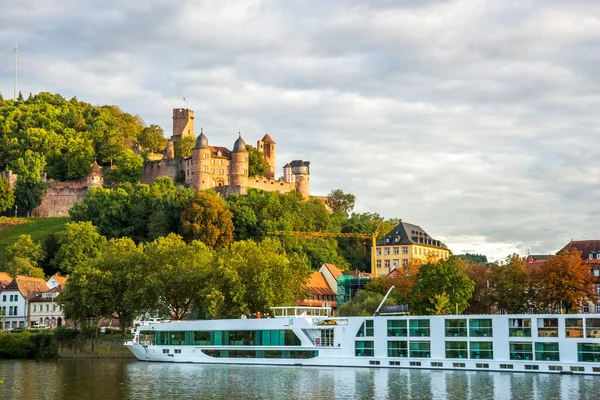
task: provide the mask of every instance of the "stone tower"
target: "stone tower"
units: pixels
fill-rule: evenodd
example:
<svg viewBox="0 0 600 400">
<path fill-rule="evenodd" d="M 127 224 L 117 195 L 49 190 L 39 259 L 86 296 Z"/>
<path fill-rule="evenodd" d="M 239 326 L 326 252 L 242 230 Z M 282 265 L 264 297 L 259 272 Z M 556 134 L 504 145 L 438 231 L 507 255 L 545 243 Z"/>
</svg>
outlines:
<svg viewBox="0 0 600 400">
<path fill-rule="evenodd" d="M 207 138 L 201 130 L 201 133 L 196 140 L 192 153 L 192 186 L 196 191 L 209 189 L 213 186 L 211 181 L 210 170 L 211 150 Z"/>
<path fill-rule="evenodd" d="M 239 138 L 235 142 L 231 154 L 229 178 L 229 184 L 233 186 L 248 186 L 249 156 L 246 145 L 240 134 Z"/>
<path fill-rule="evenodd" d="M 304 198 L 308 199 L 310 195 L 310 162 L 305 162 L 301 160 L 295 160 L 290 163 L 292 171 L 295 176 L 295 184 L 296 192 Z"/>
<path fill-rule="evenodd" d="M 258 151 L 262 153 L 266 163 L 268 167 L 266 174 L 265 174 L 267 178 L 274 179 L 275 177 L 275 143 L 268 133 L 260 140 L 256 142 Z"/>
<path fill-rule="evenodd" d="M 86 184 L 88 188 L 95 187 L 99 187 L 103 186 L 103 175 L 101 171 L 101 169 L 96 161 L 95 160 L 90 171 L 86 177 Z"/>
<path fill-rule="evenodd" d="M 165 150 L 165 159 L 173 159 L 175 158 L 174 143 L 172 140 L 169 140 L 167 144 L 167 146 Z"/>
<path fill-rule="evenodd" d="M 171 139 L 174 142 L 176 142 L 187 136 L 195 137 L 194 128 L 194 111 L 187 109 L 180 108 L 178 109 L 173 109 L 173 133 Z"/>
</svg>

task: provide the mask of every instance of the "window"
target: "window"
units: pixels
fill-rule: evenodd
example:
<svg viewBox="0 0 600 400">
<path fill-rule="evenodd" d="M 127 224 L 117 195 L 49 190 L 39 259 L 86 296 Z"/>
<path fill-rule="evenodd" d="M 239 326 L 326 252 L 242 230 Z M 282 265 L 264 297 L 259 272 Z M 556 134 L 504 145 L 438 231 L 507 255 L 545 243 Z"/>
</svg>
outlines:
<svg viewBox="0 0 600 400">
<path fill-rule="evenodd" d="M 447 341 L 445 344 L 445 348 L 446 358 L 468 358 L 468 353 L 467 342 L 457 341 Z"/>
<path fill-rule="evenodd" d="M 586 337 L 591 338 L 600 338 L 600 318 L 586 318 Z"/>
<path fill-rule="evenodd" d="M 578 343 L 578 361 L 583 362 L 600 362 L 600 344 L 596 343 Z"/>
<path fill-rule="evenodd" d="M 390 253 L 390 249 L 389 247 L 385 247 L 384 250 L 384 255 L 389 255 Z"/>
<path fill-rule="evenodd" d="M 412 361 L 408 364 L 411 366 L 421 366 L 421 362 L 413 361 Z"/>
<path fill-rule="evenodd" d="M 599 275 L 600 277 L 600 270 L 596 269 L 594 269 L 593 272 L 594 276 L 598 277 Z"/>
<path fill-rule="evenodd" d="M 453 367 L 456 368 L 465 368 L 465 363 L 453 363 Z"/>
<path fill-rule="evenodd" d="M 511 364 L 500 364 L 500 369 L 513 369 L 513 365 Z"/>
<path fill-rule="evenodd" d="M 390 266 L 390 260 L 385 260 L 384 263 L 384 267 L 389 270 Z"/>
<path fill-rule="evenodd" d="M 550 371 L 562 371 L 563 369 L 563 367 L 561 366 L 550 366 L 548 367 Z"/>
<path fill-rule="evenodd" d="M 406 337 L 407 335 L 407 320 L 395 320 L 391 319 L 387 321 L 387 332 L 388 336 L 393 337 L 401 337 L 399 336 Z"/>
<path fill-rule="evenodd" d="M 413 358 L 430 358 L 430 341 L 411 341 L 409 345 L 410 357 Z"/>
<path fill-rule="evenodd" d="M 403 259 L 402 262 L 403 267 L 409 266 L 408 265 L 408 259 Z"/>
<path fill-rule="evenodd" d="M 531 319 L 527 318 L 523 319 L 519 318 L 509 319 L 509 337 L 531 337 Z"/>
<path fill-rule="evenodd" d="M 169 349 L 163 349 L 162 352 L 164 354 L 168 354 L 169 353 Z"/>
<path fill-rule="evenodd" d="M 510 342 L 509 347 L 510 360 L 533 360 L 532 343 L 526 342 L 522 343 L 516 342 Z"/>
<path fill-rule="evenodd" d="M 2 300 L 4 302 L 6 302 L 6 295 L 3 295 Z"/>
<path fill-rule="evenodd" d="M 13 315 L 18 315 L 18 308 L 19 307 L 15 306 L 14 307 Z"/>
<path fill-rule="evenodd" d="M 46 311 L 49 311 L 49 306 L 50 305 L 46 304 Z"/>
<path fill-rule="evenodd" d="M 398 247 L 394 247 L 393 249 L 393 253 L 394 255 L 398 255 L 399 253 L 399 249 Z"/>
<path fill-rule="evenodd" d="M 600 313 L 600 303 L 597 303 L 595 307 L 596 311 L 596 313 Z"/>
<path fill-rule="evenodd" d="M 583 338 L 583 320 L 580 318 L 565 318 L 565 337 L 570 338 Z"/>
<path fill-rule="evenodd" d="M 470 359 L 493 359 L 493 342 L 470 342 Z"/>
<path fill-rule="evenodd" d="M 388 345 L 387 347 L 388 353 L 388 357 L 407 357 L 408 355 L 408 349 L 407 342 L 405 341 L 388 341 Z"/>
<path fill-rule="evenodd" d="M 594 257 L 593 254 L 589 254 L 589 257 L 588 257 L 591 261 Z"/>
<path fill-rule="evenodd" d="M 403 246 L 402 249 L 402 254 L 406 254 L 404 255 L 408 254 L 408 248 L 407 246 Z"/>
<path fill-rule="evenodd" d="M 470 332 L 470 336 L 480 336 L 487 337 L 492 336 L 493 331 L 492 330 L 492 319 L 471 319 L 469 322 Z"/>
<path fill-rule="evenodd" d="M 552 343 L 543 343 L 535 342 L 535 359 L 538 361 L 560 361 L 559 352 L 559 343 L 554 342 Z"/>
<path fill-rule="evenodd" d="M 376 263 L 377 268 L 381 268 L 381 260 L 377 260 Z"/>
<path fill-rule="evenodd" d="M 181 349 L 175 349 L 174 352 L 176 354 L 181 354 Z"/>
<path fill-rule="evenodd" d="M 369 361 L 369 365 L 380 365 L 380 361 L 376 361 L 372 360 L 373 361 Z"/>
<path fill-rule="evenodd" d="M 599 252 L 596 256 L 597 259 L 600 259 L 600 254 Z"/>
<path fill-rule="evenodd" d="M 398 259 L 394 259 L 393 262 L 393 266 L 394 268 L 398 268 L 399 266 L 399 261 Z"/>
<path fill-rule="evenodd" d="M 372 341 L 356 341 L 355 344 L 355 356 L 360 357 L 370 357 L 374 356 L 374 342 Z"/>
<path fill-rule="evenodd" d="M 410 335 L 412 337 L 419 337 L 430 336 L 430 321 L 425 319 L 413 319 L 409 321 Z"/>
<path fill-rule="evenodd" d="M 537 365 L 525 365 L 525 370 L 539 370 L 539 366 Z"/>
<path fill-rule="evenodd" d="M 394 237 L 394 241 L 395 243 L 399 242 L 399 237 L 397 236 Z"/>
<path fill-rule="evenodd" d="M 448 337 L 467 337 L 467 319 L 451 319 L 449 320 L 445 320 L 445 335 Z"/>
<path fill-rule="evenodd" d="M 431 362 L 431 366 L 434 367 L 443 367 L 443 363 L 441 362 Z"/>
<path fill-rule="evenodd" d="M 36 305 L 33 305 L 33 311 L 36 312 Z"/>
<path fill-rule="evenodd" d="M 489 364 L 477 363 L 476 364 L 476 368 L 489 368 Z"/>
<path fill-rule="evenodd" d="M 376 255 L 379 255 L 377 256 L 381 255 L 381 248 L 377 248 L 376 251 Z"/>
<path fill-rule="evenodd" d="M 571 366 L 570 369 L 571 371 L 576 372 L 581 372 L 585 371 L 585 368 L 582 366 Z"/>
<path fill-rule="evenodd" d="M 365 336 L 369 337 L 373 336 L 374 332 L 373 325 L 373 320 L 365 320 L 357 333 L 356 337 L 361 337 Z"/>
</svg>

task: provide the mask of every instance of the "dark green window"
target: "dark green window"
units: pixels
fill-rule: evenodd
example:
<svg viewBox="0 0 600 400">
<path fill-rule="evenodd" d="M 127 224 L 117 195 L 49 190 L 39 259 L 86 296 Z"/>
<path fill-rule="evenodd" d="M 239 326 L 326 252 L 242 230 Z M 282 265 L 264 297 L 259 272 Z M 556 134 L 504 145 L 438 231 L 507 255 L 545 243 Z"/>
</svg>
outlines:
<svg viewBox="0 0 600 400">
<path fill-rule="evenodd" d="M 468 343 L 459 341 L 445 341 L 445 348 L 446 358 L 468 358 Z"/>
<path fill-rule="evenodd" d="M 467 337 L 467 319 L 449 319 L 445 321 L 445 335 L 448 337 Z"/>
<path fill-rule="evenodd" d="M 291 359 L 303 359 L 318 357 L 318 351 L 293 351 L 285 350 L 287 351 L 273 350 L 266 351 L 244 350 L 202 350 L 203 353 L 211 357 L 220 358 L 268 358 Z"/>
<path fill-rule="evenodd" d="M 420 341 L 416 342 L 412 340 L 409 345 L 410 355 L 411 358 L 429 358 L 431 354 L 430 349 L 430 341 Z"/>
<path fill-rule="evenodd" d="M 492 324 L 492 319 L 471 319 L 469 322 L 470 336 L 477 337 L 491 337 L 493 333 Z"/>
<path fill-rule="evenodd" d="M 509 319 L 509 336 L 514 337 L 531 337 L 531 319 L 527 318 L 516 318 L 514 319 Z"/>
<path fill-rule="evenodd" d="M 372 341 L 356 341 L 355 344 L 355 356 L 360 357 L 370 357 L 374 356 L 374 342 Z"/>
<path fill-rule="evenodd" d="M 156 332 L 156 343 L 160 345 L 193 345 L 216 346 L 301 346 L 301 341 L 292 330 L 259 330 L 255 331 L 178 331 Z"/>
<path fill-rule="evenodd" d="M 493 359 L 493 342 L 470 342 L 470 359 Z"/>
<path fill-rule="evenodd" d="M 387 331 L 388 336 L 402 337 L 406 337 L 407 335 L 407 320 L 403 319 L 404 320 L 388 320 L 387 323 Z"/>
<path fill-rule="evenodd" d="M 373 320 L 365 320 L 358 331 L 356 336 L 359 337 L 371 337 L 374 335 Z"/>
<path fill-rule="evenodd" d="M 600 344 L 596 343 L 578 343 L 578 361 L 583 362 L 600 362 Z"/>
<path fill-rule="evenodd" d="M 538 361 L 560 361 L 559 352 L 559 343 L 541 343 L 535 342 L 535 359 Z"/>
<path fill-rule="evenodd" d="M 409 321 L 409 328 L 410 336 L 415 337 L 421 337 L 430 336 L 430 321 L 423 319 L 415 319 Z"/>
<path fill-rule="evenodd" d="M 532 360 L 533 356 L 532 343 L 522 342 L 511 342 L 509 345 L 510 360 Z"/>
<path fill-rule="evenodd" d="M 388 341 L 388 357 L 407 357 L 408 355 L 408 349 L 407 342 L 405 341 Z"/>
</svg>

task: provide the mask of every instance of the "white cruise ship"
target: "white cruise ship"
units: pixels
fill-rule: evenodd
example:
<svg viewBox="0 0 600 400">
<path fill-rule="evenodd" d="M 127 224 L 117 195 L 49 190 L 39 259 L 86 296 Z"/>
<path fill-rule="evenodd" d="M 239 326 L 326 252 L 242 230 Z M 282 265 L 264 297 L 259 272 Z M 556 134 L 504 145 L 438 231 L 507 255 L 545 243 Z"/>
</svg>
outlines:
<svg viewBox="0 0 600 400">
<path fill-rule="evenodd" d="M 222 320 L 176 321 L 139 326 L 133 340 L 124 343 L 139 360 L 157 362 L 250 364 L 279 365 L 452 369 L 587 374 L 600 374 L 600 314 L 562 314 L 482 315 L 340 317 L 327 317 L 328 309 L 322 308 L 274 307 L 275 318 Z"/>
</svg>

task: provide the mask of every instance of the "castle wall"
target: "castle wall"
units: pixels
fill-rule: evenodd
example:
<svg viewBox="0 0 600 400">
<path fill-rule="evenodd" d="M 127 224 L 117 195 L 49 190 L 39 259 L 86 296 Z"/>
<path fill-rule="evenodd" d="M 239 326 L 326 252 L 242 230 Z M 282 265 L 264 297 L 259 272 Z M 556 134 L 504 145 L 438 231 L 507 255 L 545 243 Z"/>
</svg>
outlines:
<svg viewBox="0 0 600 400">
<path fill-rule="evenodd" d="M 176 176 L 180 169 L 183 169 L 183 160 L 171 159 L 164 159 L 162 160 L 148 161 L 144 163 L 141 181 L 142 183 L 151 184 L 155 179 L 159 177 L 166 176 L 175 181 Z"/>
<path fill-rule="evenodd" d="M 261 176 L 257 176 L 248 178 L 248 187 L 258 189 L 265 191 L 277 191 L 283 193 L 291 192 L 296 190 L 295 182 L 286 182 L 283 180 L 276 180 Z"/>
<path fill-rule="evenodd" d="M 32 210 L 32 217 L 50 217 L 69 216 L 68 212 L 76 202 L 79 202 L 83 200 L 88 189 L 87 185 L 75 182 L 71 183 L 60 183 L 52 182 L 47 184 L 47 190 L 42 199 L 42 203 L 36 208 Z"/>
<path fill-rule="evenodd" d="M 13 173 L 9 170 L 4 170 L 6 171 L 0 171 L 0 178 L 2 178 L 7 179 L 9 187 L 9 188 L 14 190 L 16 182 L 18 175 Z"/>
</svg>

